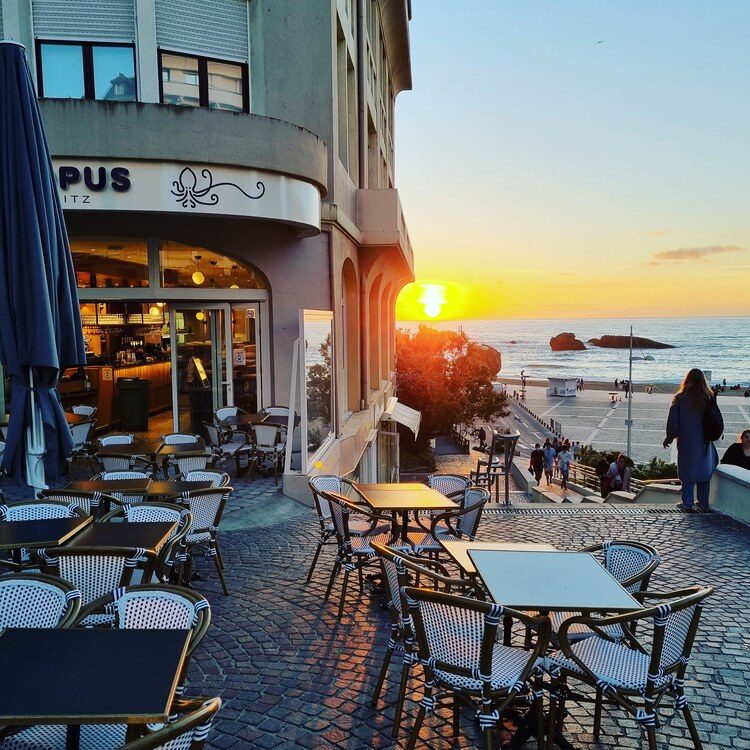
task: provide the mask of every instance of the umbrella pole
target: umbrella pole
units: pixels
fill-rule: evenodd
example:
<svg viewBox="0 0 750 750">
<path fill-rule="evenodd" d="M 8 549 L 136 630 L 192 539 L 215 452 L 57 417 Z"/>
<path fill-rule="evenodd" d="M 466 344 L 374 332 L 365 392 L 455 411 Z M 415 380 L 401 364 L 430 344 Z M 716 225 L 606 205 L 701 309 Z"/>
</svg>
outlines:
<svg viewBox="0 0 750 750">
<path fill-rule="evenodd" d="M 41 415 L 37 407 L 34 390 L 34 384 L 33 367 L 29 366 L 30 405 L 31 411 L 31 423 L 27 430 L 27 484 L 38 490 L 48 489 L 45 479 L 44 465 L 43 461 L 46 449 Z"/>
</svg>

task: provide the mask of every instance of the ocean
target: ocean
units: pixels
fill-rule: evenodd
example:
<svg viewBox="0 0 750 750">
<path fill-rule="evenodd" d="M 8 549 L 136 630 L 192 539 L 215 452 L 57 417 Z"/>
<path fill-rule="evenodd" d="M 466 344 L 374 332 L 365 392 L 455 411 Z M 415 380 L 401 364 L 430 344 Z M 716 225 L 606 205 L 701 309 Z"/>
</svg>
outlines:
<svg viewBox="0 0 750 750">
<path fill-rule="evenodd" d="M 739 383 L 746 387 L 750 382 L 750 317 L 728 318 L 565 319 L 437 321 L 425 323 L 435 328 L 446 330 L 463 329 L 470 338 L 498 349 L 502 356 L 501 375 L 518 377 L 522 368 L 529 377 L 543 378 L 554 376 L 580 377 L 590 381 L 612 381 L 628 377 L 628 350 L 606 349 L 587 344 L 588 339 L 608 334 L 627 335 L 632 323 L 634 335 L 674 345 L 675 349 L 634 350 L 633 381 L 639 383 L 678 383 L 690 367 L 698 367 L 711 373 L 711 381 L 716 384 L 726 378 L 728 386 Z M 548 340 L 561 332 L 571 332 L 588 346 L 587 351 L 552 352 Z M 415 327 L 418 323 L 404 321 L 397 324 L 401 327 Z M 635 359 L 650 355 L 654 360 Z"/>
</svg>

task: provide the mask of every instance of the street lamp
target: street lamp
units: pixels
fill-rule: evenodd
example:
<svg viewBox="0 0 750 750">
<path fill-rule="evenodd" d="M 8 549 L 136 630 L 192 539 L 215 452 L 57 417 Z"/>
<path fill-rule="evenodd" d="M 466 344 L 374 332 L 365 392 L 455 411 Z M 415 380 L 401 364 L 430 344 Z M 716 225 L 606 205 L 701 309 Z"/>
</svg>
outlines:
<svg viewBox="0 0 750 750">
<path fill-rule="evenodd" d="M 631 324 L 630 329 L 629 354 L 629 366 L 628 389 L 626 395 L 629 396 L 628 401 L 628 406 L 626 423 L 627 427 L 627 456 L 631 459 L 632 437 L 632 401 L 634 392 L 632 378 L 633 348 L 633 327 Z"/>
</svg>

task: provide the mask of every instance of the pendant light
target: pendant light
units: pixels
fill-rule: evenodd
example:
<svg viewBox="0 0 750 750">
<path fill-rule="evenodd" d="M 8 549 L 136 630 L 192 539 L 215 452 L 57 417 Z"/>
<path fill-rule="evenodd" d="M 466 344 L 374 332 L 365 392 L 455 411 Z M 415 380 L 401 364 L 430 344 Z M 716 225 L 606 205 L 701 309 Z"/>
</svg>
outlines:
<svg viewBox="0 0 750 750">
<path fill-rule="evenodd" d="M 200 269 L 200 261 L 202 256 L 196 254 L 194 257 L 196 268 L 191 277 L 194 284 L 198 286 L 202 284 L 205 280 L 205 276 Z"/>
</svg>

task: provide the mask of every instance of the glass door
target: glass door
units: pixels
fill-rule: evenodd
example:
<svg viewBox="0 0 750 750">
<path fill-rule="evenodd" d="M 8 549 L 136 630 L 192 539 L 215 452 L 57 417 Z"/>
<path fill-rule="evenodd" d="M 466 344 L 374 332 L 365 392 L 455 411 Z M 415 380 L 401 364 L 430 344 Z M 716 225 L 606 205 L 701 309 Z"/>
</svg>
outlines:
<svg viewBox="0 0 750 750">
<path fill-rule="evenodd" d="M 261 365 L 262 359 L 260 329 L 260 303 L 234 303 L 232 307 L 232 373 L 234 404 L 250 413 L 256 413 L 264 406 L 261 381 L 262 376 Z"/>
<path fill-rule="evenodd" d="M 173 414 L 173 429 L 177 432 L 193 434 L 204 434 L 203 423 L 212 421 L 214 411 L 223 406 L 234 405 L 232 373 L 232 340 L 231 311 L 229 304 L 177 304 L 170 306 L 170 335 L 172 374 Z"/>
</svg>

